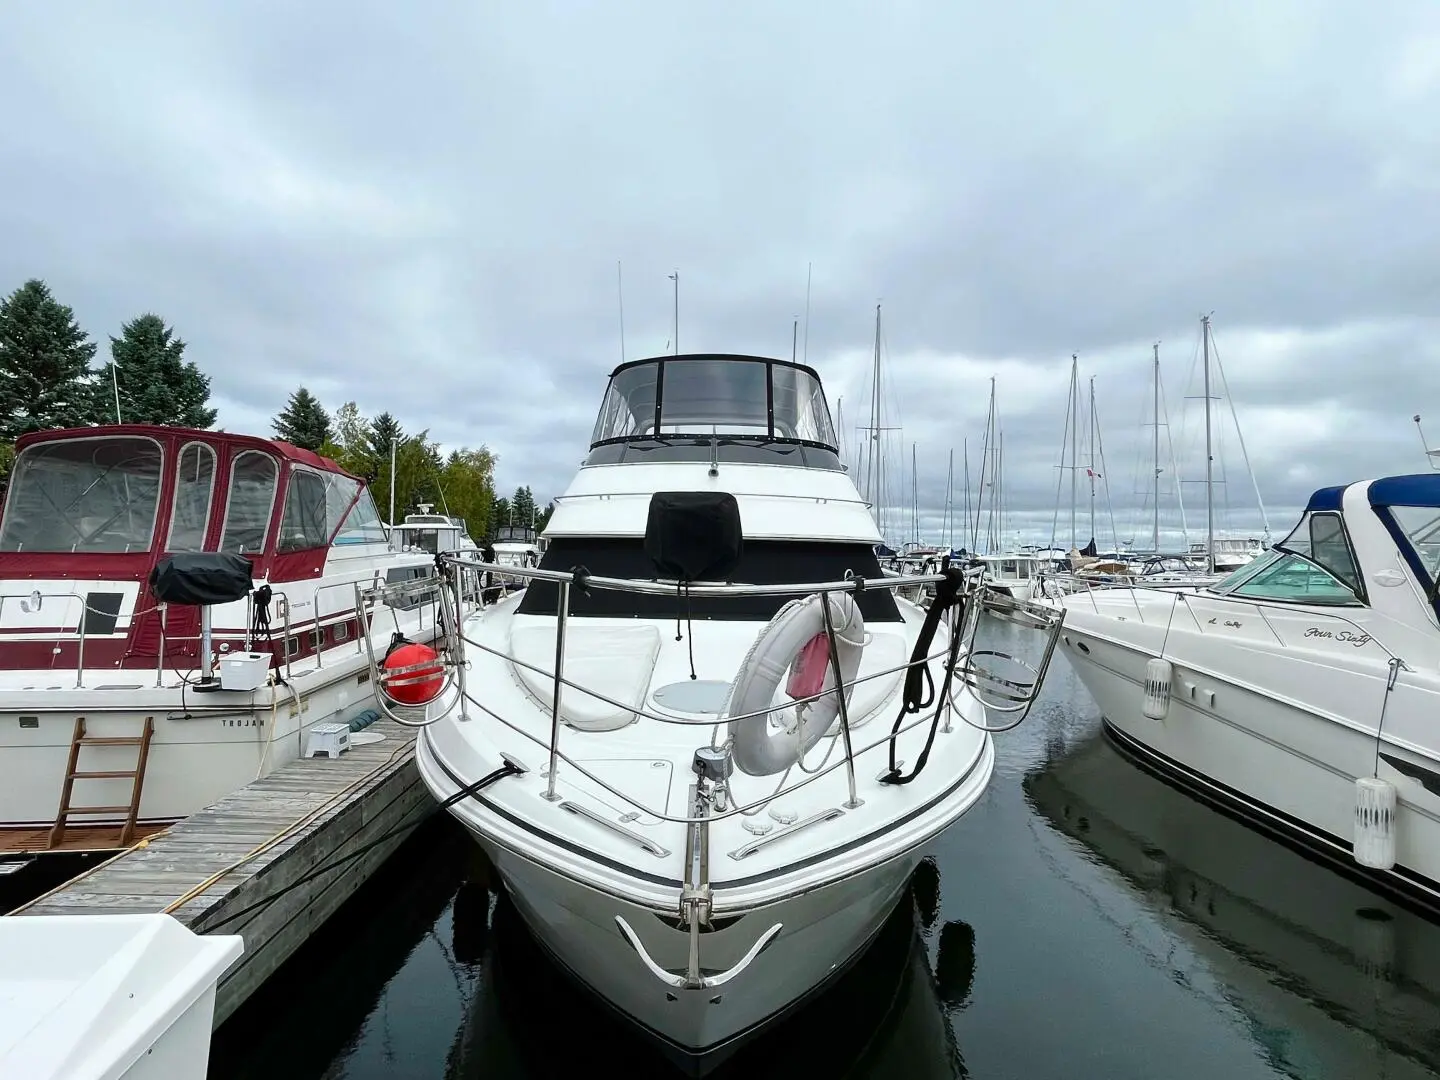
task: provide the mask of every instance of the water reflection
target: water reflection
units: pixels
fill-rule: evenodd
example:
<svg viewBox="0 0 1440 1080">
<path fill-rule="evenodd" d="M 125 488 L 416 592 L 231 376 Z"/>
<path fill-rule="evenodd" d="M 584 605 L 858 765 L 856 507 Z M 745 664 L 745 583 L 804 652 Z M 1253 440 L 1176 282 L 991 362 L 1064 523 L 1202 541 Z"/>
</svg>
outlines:
<svg viewBox="0 0 1440 1080">
<path fill-rule="evenodd" d="M 569 1075 L 577 1069 L 618 1066 L 632 1080 L 683 1075 L 629 1026 L 558 970 L 528 932 L 509 901 L 494 891 L 480 850 L 446 819 L 412 842 L 215 1037 L 209 1080 L 313 1080 L 392 1080 L 403 1077 L 469 1080 Z M 941 875 L 934 859 L 923 860 L 908 895 L 857 964 L 832 988 L 709 1073 L 712 1080 L 793 1075 L 799 1070 L 857 1077 L 969 1078 L 947 1015 L 969 1004 L 975 973 L 975 933 L 966 922 L 941 922 Z"/>
<path fill-rule="evenodd" d="M 1440 928 L 1196 801 L 1123 759 L 1097 731 L 1073 741 L 1052 730 L 1047 735 L 1043 760 L 1026 772 L 1021 786 L 1033 810 L 1113 872 L 1162 919 L 1167 936 L 1184 941 L 1209 968 L 1228 1004 L 1242 1016 L 1253 1041 L 1279 1075 L 1298 1077 L 1433 1077 L 1440 1068 Z"/>
<path fill-rule="evenodd" d="M 961 922 L 940 926 L 938 973 L 932 974 L 927 942 L 938 919 L 939 873 L 931 859 L 917 873 L 913 899 L 904 900 L 870 949 L 834 987 L 707 1074 L 714 1080 L 795 1075 L 797 1070 L 865 1077 L 958 1078 L 969 1077 L 945 1016 L 947 1001 L 962 1004 L 968 999 L 974 965 L 973 932 Z M 612 1012 L 560 972 L 528 933 L 510 903 L 501 896 L 490 907 L 489 939 L 492 946 L 481 959 L 481 981 L 488 989 L 468 1018 L 446 1080 L 525 1076 L 561 1076 L 575 1067 L 577 1053 L 587 1056 L 602 1047 L 605 1059 L 622 1063 L 627 1078 L 684 1076 Z"/>
</svg>

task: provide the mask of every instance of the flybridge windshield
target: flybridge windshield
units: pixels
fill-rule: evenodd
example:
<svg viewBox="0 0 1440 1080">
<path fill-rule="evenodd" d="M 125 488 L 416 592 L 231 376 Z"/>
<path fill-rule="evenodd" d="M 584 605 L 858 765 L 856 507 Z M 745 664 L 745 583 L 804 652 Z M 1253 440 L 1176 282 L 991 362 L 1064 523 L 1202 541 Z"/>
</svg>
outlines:
<svg viewBox="0 0 1440 1080">
<path fill-rule="evenodd" d="M 724 356 L 699 356 L 641 361 L 621 366 L 612 375 L 592 437 L 592 447 L 621 440 L 656 439 L 677 436 L 771 439 L 817 444 L 833 451 L 838 444 L 820 382 L 812 370 L 798 365 L 759 358 Z"/>
<path fill-rule="evenodd" d="M 145 437 L 64 440 L 31 446 L 22 452 L 16 466 L 4 519 L 0 526 L 0 552 L 79 552 L 106 553 L 144 552 L 151 547 L 162 475 L 162 453 L 159 444 Z"/>
</svg>

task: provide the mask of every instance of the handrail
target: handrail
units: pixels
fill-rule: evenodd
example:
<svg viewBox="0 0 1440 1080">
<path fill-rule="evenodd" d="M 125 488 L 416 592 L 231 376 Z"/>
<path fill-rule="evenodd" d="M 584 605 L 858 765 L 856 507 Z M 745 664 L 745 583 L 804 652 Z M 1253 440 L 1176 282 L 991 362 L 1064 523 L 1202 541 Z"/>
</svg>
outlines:
<svg viewBox="0 0 1440 1080">
<path fill-rule="evenodd" d="M 746 492 L 745 497 L 752 499 L 787 499 L 815 503 L 835 503 L 844 505 L 867 506 L 872 505 L 863 499 L 840 497 L 802 495 L 779 492 L 772 493 L 760 492 Z M 642 498 L 648 499 L 654 495 L 654 490 L 631 492 L 585 492 L 569 493 L 555 497 L 553 501 L 557 503 L 587 499 L 606 500 L 619 497 Z"/>
<path fill-rule="evenodd" d="M 902 578 L 879 577 L 862 579 L 854 577 L 839 581 L 824 582 L 764 584 L 692 583 L 684 585 L 689 596 L 801 596 L 821 592 L 857 592 L 874 588 L 893 589 L 927 583 L 938 583 L 946 579 L 944 574 L 906 576 Z M 501 572 L 526 579 L 570 584 L 579 587 L 649 595 L 672 596 L 682 583 L 674 580 L 615 578 L 572 571 L 558 571 L 532 567 L 521 567 L 465 560 L 465 564 L 483 571 Z M 442 559 L 455 562 L 448 554 Z"/>
<path fill-rule="evenodd" d="M 1130 593 L 1132 602 L 1140 612 L 1139 599 L 1133 595 L 1140 591 L 1151 592 L 1172 597 L 1177 601 L 1183 601 L 1198 625 L 1199 620 L 1190 604 L 1192 597 L 1202 597 L 1208 602 L 1218 602 L 1255 610 L 1282 648 L 1289 649 L 1295 647 L 1287 642 L 1271 622 L 1265 612 L 1265 603 L 1257 599 L 1213 592 L 1203 585 L 1197 585 L 1193 592 L 1183 589 L 1155 589 L 1136 585 L 1101 584 L 1084 591 L 1091 597 L 1092 607 L 1099 613 L 1093 593 L 1124 591 Z M 1280 605 L 1280 611 L 1303 611 L 1306 615 L 1338 621 L 1365 635 L 1392 659 L 1399 658 L 1397 654 L 1381 641 L 1372 628 L 1362 626 L 1346 616 L 1338 613 L 1327 605 L 1307 605 L 1301 603 Z"/>
<path fill-rule="evenodd" d="M 699 720 L 664 715 L 648 710 L 643 703 L 622 702 L 567 678 L 564 669 L 566 618 L 556 620 L 556 666 L 551 672 L 466 635 L 456 604 L 453 579 L 440 592 L 446 625 L 458 627 L 450 654 L 439 659 L 443 682 L 430 704 L 446 703 L 441 709 L 427 709 L 425 719 L 417 720 L 398 714 L 382 693 L 377 696 L 383 713 L 405 726 L 424 727 L 439 720 L 459 703 L 461 720 L 469 720 L 468 705 L 496 721 L 548 755 L 544 797 L 558 803 L 565 797 L 555 786 L 560 763 L 625 804 L 657 820 L 688 825 L 757 812 L 778 797 L 792 793 L 842 767 L 853 777 L 856 758 L 889 746 L 894 738 L 923 726 L 940 723 L 942 712 L 946 714 L 945 730 L 950 731 L 949 713 L 956 706 L 955 693 L 941 695 L 893 732 L 886 724 L 880 736 L 857 747 L 852 741 L 847 709 L 839 713 L 839 731 L 826 733 L 825 738 L 843 737 L 845 752 L 833 763 L 827 759 L 798 781 L 787 784 L 788 770 L 777 788 L 746 804 L 714 809 L 706 817 L 676 816 L 649 806 L 598 776 L 561 749 L 560 698 L 567 687 L 659 723 L 717 728 L 774 711 L 774 706 L 760 708 L 744 716 L 730 715 Z M 469 664 L 463 654 L 467 645 L 550 679 L 553 689 L 546 735 L 541 736 L 506 718 L 473 695 L 465 685 L 464 673 Z M 542 568 L 509 568 L 530 579 L 556 582 L 561 595 L 559 611 L 568 615 L 568 599 L 573 587 L 606 589 L 671 596 L 674 586 L 663 582 L 599 577 Z M 851 579 L 816 583 L 692 585 L 691 592 L 725 596 L 778 595 L 854 591 L 872 587 L 872 581 Z M 980 566 L 969 566 L 964 572 L 980 605 L 963 629 L 947 621 L 948 632 L 965 634 L 966 660 L 956 671 L 962 684 L 974 693 L 982 676 L 992 683 L 996 678 L 974 667 L 969 655 L 981 609 L 990 609 Z M 938 659 L 947 662 L 949 649 L 945 646 L 928 655 L 836 685 L 792 704 L 802 704 L 847 691 L 862 682 L 885 677 Z M 875 580 L 873 587 L 895 589 L 931 581 L 946 581 L 946 574 Z M 446 555 L 441 558 L 455 567 L 482 571 L 500 569 L 496 564 L 482 562 L 466 555 Z M 1040 609 L 1048 618 L 1030 628 L 1048 630 L 1047 661 L 1063 618 L 1051 620 L 1048 609 Z M 403 583 L 384 584 L 368 591 L 376 597 L 385 597 Z M 1027 702 L 1032 705 L 1048 663 L 1042 663 Z M 862 804 L 850 779 L 850 800 L 845 804 L 852 809 Z M 1019 609 L 1028 603 L 1005 597 L 1009 609 Z M 372 645 L 370 661 L 377 672 L 381 669 Z M 432 671 L 437 661 L 426 661 L 426 667 Z M 1010 621 L 1017 621 L 1017 612 L 1010 611 Z"/>
<path fill-rule="evenodd" d="M 83 688 L 85 642 L 89 636 L 84 629 L 86 615 L 92 612 L 102 615 L 110 614 L 91 607 L 87 599 L 74 591 L 47 593 L 34 590 L 28 593 L 0 594 L 0 615 L 3 615 L 5 599 L 17 599 L 23 602 L 38 596 L 42 602 L 48 599 L 73 599 L 79 603 L 81 610 L 80 618 L 73 630 L 62 629 L 62 633 L 38 635 L 30 640 L 60 644 L 73 640 L 77 642 L 76 689 Z"/>
</svg>

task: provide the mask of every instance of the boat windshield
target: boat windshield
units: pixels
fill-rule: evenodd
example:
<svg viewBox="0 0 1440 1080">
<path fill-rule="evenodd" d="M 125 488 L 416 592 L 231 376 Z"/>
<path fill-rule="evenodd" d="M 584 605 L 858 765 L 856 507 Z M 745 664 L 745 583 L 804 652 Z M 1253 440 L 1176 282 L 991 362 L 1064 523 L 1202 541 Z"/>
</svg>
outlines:
<svg viewBox="0 0 1440 1080">
<path fill-rule="evenodd" d="M 810 443 L 835 451 L 837 441 L 819 378 L 810 368 L 786 362 L 750 357 L 703 355 L 640 361 L 623 365 L 613 373 L 592 435 L 592 447 L 621 440 L 723 437 Z"/>
<path fill-rule="evenodd" d="M 162 477 L 162 450 L 154 440 L 138 437 L 68 439 L 26 447 L 16 463 L 4 517 L 0 525 L 0 551 L 118 553 L 147 551 L 152 544 Z"/>
<path fill-rule="evenodd" d="M 1278 547 L 1272 549 L 1209 587 L 1212 592 L 1239 598 L 1318 606 L 1359 606 L 1363 601 L 1349 585 L 1309 558 Z"/>
</svg>

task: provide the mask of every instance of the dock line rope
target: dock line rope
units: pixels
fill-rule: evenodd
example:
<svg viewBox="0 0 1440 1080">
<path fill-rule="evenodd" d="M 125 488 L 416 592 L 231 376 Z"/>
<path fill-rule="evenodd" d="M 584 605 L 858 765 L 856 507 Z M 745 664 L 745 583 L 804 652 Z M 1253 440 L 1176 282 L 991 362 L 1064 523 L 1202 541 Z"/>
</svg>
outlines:
<svg viewBox="0 0 1440 1080">
<path fill-rule="evenodd" d="M 509 775 L 520 775 L 523 771 L 507 760 L 503 765 L 431 807 L 419 821 L 394 828 L 340 858 L 330 860 L 269 896 L 228 915 L 204 929 L 204 933 L 211 933 L 253 912 L 271 905 L 293 890 L 360 857 L 397 836 L 416 830 L 436 815 L 466 798 L 472 797 L 485 787 Z"/>
<path fill-rule="evenodd" d="M 202 894 L 224 877 L 289 837 L 293 832 L 326 812 L 340 799 L 371 780 L 392 765 L 398 756 L 407 753 L 413 754 L 414 742 L 401 744 L 382 762 L 329 797 L 316 807 L 301 816 L 220 870 L 214 873 L 162 909 L 162 913 L 171 914 L 180 907 Z"/>
<path fill-rule="evenodd" d="M 917 778 L 926 766 L 949 694 L 957 663 L 965 618 L 964 571 L 950 567 L 946 559 L 943 581 L 937 583 L 936 593 L 917 638 L 906 674 L 901 705 L 893 724 L 890 738 L 888 771 L 879 779 L 882 784 L 905 785 Z M 896 755 L 898 734 L 906 716 L 928 709 L 933 702 L 936 707 L 926 741 L 912 771 L 907 775 L 901 773 Z M 942 616 L 953 605 L 958 613 L 951 635 L 942 685 L 938 696 L 926 659 Z"/>
</svg>

